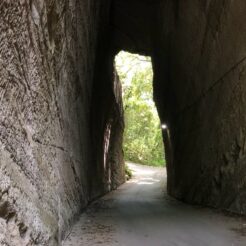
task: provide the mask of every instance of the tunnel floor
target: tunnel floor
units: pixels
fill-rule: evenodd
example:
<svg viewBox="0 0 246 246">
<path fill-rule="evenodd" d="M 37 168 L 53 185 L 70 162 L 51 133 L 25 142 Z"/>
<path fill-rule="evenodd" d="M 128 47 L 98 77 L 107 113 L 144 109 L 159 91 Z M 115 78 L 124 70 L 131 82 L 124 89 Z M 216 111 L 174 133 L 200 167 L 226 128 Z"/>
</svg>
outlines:
<svg viewBox="0 0 246 246">
<path fill-rule="evenodd" d="M 89 246 L 97 245 L 108 246 L 214 246 L 235 246 L 246 245 L 246 223 L 243 219 L 225 215 L 210 209 L 186 205 L 171 198 L 165 193 L 166 187 L 166 172 L 164 168 L 157 168 L 128 163 L 134 174 L 132 179 L 123 185 L 117 190 L 112 192 L 95 202 L 83 213 L 66 238 L 61 245 L 66 246 L 84 245 Z"/>
</svg>

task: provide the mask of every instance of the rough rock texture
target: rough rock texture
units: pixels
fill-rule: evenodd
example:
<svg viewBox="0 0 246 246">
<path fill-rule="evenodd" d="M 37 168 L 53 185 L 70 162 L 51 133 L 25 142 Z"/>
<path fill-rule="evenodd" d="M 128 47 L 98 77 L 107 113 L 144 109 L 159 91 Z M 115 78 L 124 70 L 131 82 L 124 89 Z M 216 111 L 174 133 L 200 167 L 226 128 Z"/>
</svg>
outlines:
<svg viewBox="0 0 246 246">
<path fill-rule="evenodd" d="M 100 91 L 102 97 L 107 97 L 107 102 L 103 105 L 99 105 L 105 110 L 99 115 L 95 115 L 95 99 L 93 95 L 93 90 L 101 81 L 95 79 L 95 74 L 98 69 L 97 60 L 110 60 L 111 55 L 102 52 L 97 40 L 101 40 L 103 33 L 99 31 L 107 24 L 109 5 L 105 0 L 102 6 L 100 1 L 84 0 L 59 0 L 55 1 L 35 0 L 3 0 L 0 4 L 0 138 L 0 245 L 57 245 L 74 218 L 89 201 L 111 189 L 124 181 L 124 176 L 122 172 L 114 173 L 113 169 L 123 170 L 122 153 L 119 145 L 113 146 L 111 141 L 121 140 L 123 124 L 120 85 L 113 75 L 109 76 L 102 73 L 101 78 L 108 87 Z M 102 181 L 102 187 L 89 186 L 97 181 L 99 175 L 95 170 L 103 171 L 105 177 Z M 93 118 L 97 123 L 103 118 L 103 126 L 95 133 L 91 123 Z M 100 146 L 103 156 L 95 151 L 98 145 L 97 139 L 106 137 L 107 142 Z M 110 61 L 107 69 L 112 69 L 113 65 Z M 106 108 L 110 108 L 110 112 L 106 112 Z M 111 97 L 106 96 L 111 92 Z M 104 18 L 105 22 L 100 21 Z"/>
<path fill-rule="evenodd" d="M 168 162 L 168 189 L 170 194 L 185 201 L 223 208 L 239 213 L 246 213 L 246 76 L 245 72 L 246 60 L 246 27 L 245 22 L 246 2 L 242 0 L 186 0 L 114 0 L 112 4 L 110 0 L 1 0 L 0 5 L 0 187 L 0 245 L 57 245 L 74 218 L 88 202 L 116 187 L 124 181 L 123 155 L 121 147 L 124 124 L 121 97 L 121 87 L 113 66 L 114 54 L 121 49 L 152 56 L 154 71 L 154 96 L 161 120 L 168 125 L 168 131 L 163 132 Z"/>
<path fill-rule="evenodd" d="M 199 1 L 173 1 L 169 0 L 162 3 L 160 10 L 160 14 L 163 18 L 161 25 L 163 40 L 163 49 L 166 54 L 166 59 L 163 55 L 160 63 L 167 64 L 168 70 L 162 69 L 163 64 L 157 68 L 163 79 L 163 102 L 167 113 L 163 112 L 163 120 L 167 121 L 170 127 L 173 157 L 173 162 L 169 164 L 169 192 L 174 196 L 185 201 L 223 208 L 238 213 L 246 213 L 246 99 L 246 27 L 245 22 L 246 2 L 242 0 L 236 1 L 225 0 Z M 164 91 L 167 87 L 168 97 Z"/>
<path fill-rule="evenodd" d="M 202 204 L 222 208 L 238 213 L 246 214 L 246 81 L 246 27 L 245 22 L 246 4 L 244 0 L 233 1 L 229 0 L 208 0 L 204 1 L 194 0 L 183 1 L 179 0 L 169 0 L 143 1 L 135 0 L 131 1 L 115 0 L 112 24 L 114 28 L 113 45 L 116 50 L 123 49 L 152 56 L 154 71 L 154 94 L 161 121 L 168 125 L 168 130 L 163 132 L 168 166 L 168 193 L 187 202 Z"/>
<path fill-rule="evenodd" d="M 98 31 L 99 40 L 96 52 L 95 70 L 94 77 L 94 82 L 92 90 L 91 117 L 90 126 L 92 137 L 93 157 L 89 175 L 89 182 L 90 196 L 95 198 L 106 192 L 116 188 L 117 186 L 125 181 L 125 177 L 122 147 L 124 124 L 121 85 L 114 68 L 114 55 L 111 49 L 111 29 L 109 23 L 111 1 L 104 1 L 102 10 L 100 16 L 100 27 Z"/>
</svg>

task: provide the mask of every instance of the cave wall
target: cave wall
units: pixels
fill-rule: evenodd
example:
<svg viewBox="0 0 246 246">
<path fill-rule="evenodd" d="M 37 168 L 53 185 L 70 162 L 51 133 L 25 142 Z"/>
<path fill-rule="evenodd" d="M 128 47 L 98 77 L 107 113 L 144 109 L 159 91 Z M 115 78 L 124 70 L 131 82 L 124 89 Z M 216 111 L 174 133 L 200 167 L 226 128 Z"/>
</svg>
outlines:
<svg viewBox="0 0 246 246">
<path fill-rule="evenodd" d="M 107 41 L 103 32 L 107 24 L 110 1 L 103 2 L 88 0 L 61 0 L 53 1 L 19 0 L 13 1 L 3 0 L 0 4 L 0 154 L 0 245 L 58 245 L 65 232 L 81 210 L 92 200 L 125 181 L 123 172 L 114 173 L 115 164 L 123 170 L 122 152 L 120 146 L 112 146 L 113 139 L 122 139 L 122 129 L 116 137 L 111 133 L 123 127 L 120 87 L 112 72 L 110 77 L 107 72 L 102 72 L 98 77 L 93 76 L 101 70 L 98 61 L 105 61 L 105 69 L 110 72 L 113 66 L 109 61 L 112 55 L 101 51 L 105 48 L 98 42 L 104 38 L 104 46 Z M 104 85 L 101 89 L 101 98 L 98 106 L 103 111 L 97 110 L 96 99 L 93 91 L 99 84 Z M 91 121 L 102 122 L 103 117 L 103 124 L 99 129 L 93 128 Z M 96 140 L 104 138 L 106 135 L 107 142 L 100 145 Z M 104 173 L 105 178 L 101 180 L 102 189 L 96 185 Z M 108 100 L 102 105 L 104 96 Z"/>
<path fill-rule="evenodd" d="M 108 22 L 108 20 L 98 33 L 102 33 L 98 47 L 97 52 L 95 75 L 93 87 L 92 104 L 92 108 L 90 126 L 92 133 L 92 142 L 94 154 L 93 153 L 92 167 L 89 174 L 91 195 L 94 199 L 102 194 L 116 188 L 125 181 L 124 162 L 122 146 L 124 127 L 124 121 L 122 97 L 121 85 L 114 66 L 114 54 L 111 48 L 110 35 L 111 29 Z M 109 13 L 105 16 L 109 16 Z"/>
<path fill-rule="evenodd" d="M 158 13 L 160 19 L 159 28 L 162 38 L 158 43 L 157 47 L 161 47 L 163 54 L 158 53 L 158 49 L 154 52 L 156 77 L 156 95 L 162 120 L 168 122 L 171 139 L 172 150 L 168 169 L 169 176 L 168 183 L 169 194 L 187 202 L 222 208 L 233 212 L 245 214 L 246 210 L 246 96 L 246 30 L 245 21 L 246 3 L 242 0 L 236 1 L 222 0 L 200 1 L 170 1 L 162 1 Z"/>
</svg>

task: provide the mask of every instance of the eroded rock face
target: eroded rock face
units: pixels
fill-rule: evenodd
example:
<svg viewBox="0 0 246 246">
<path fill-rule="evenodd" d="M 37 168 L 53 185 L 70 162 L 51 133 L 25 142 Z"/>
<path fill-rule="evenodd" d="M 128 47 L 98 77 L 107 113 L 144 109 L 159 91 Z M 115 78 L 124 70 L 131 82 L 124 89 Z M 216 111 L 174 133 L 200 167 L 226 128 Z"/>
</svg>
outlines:
<svg viewBox="0 0 246 246">
<path fill-rule="evenodd" d="M 245 20 L 246 4 L 244 0 L 234 1 L 225 0 L 197 1 L 190 0 L 186 1 L 174 0 L 159 1 L 137 0 L 131 1 L 115 0 L 112 22 L 114 29 L 114 48 L 151 55 L 154 69 L 154 96 L 161 120 L 169 126 L 168 132 L 164 132 L 164 140 L 166 144 L 168 177 L 168 190 L 171 195 L 190 203 L 196 203 L 225 209 L 238 213 L 246 214 L 246 128 L 246 76 L 245 72 L 246 60 L 246 29 Z"/>
<path fill-rule="evenodd" d="M 166 111 L 161 110 L 162 116 L 169 124 L 172 138 L 173 156 L 173 162 L 169 166 L 169 192 L 174 196 L 189 202 L 203 204 L 226 209 L 238 213 L 246 213 L 246 154 L 245 150 L 246 136 L 246 76 L 245 72 L 246 60 L 246 34 L 245 17 L 246 5 L 245 1 L 165 1 L 160 9 L 163 17 L 162 25 L 163 47 L 166 53 L 166 58 L 160 59 L 159 63 L 167 64 L 168 69 L 161 70 L 163 66 L 157 68 L 157 73 L 162 79 L 163 99 L 166 95 L 165 88 L 169 94 L 162 102 Z"/>
<path fill-rule="evenodd" d="M 123 124 L 120 90 L 119 83 L 112 77 L 101 75 L 104 81 L 109 84 L 107 91 L 112 94 L 104 106 L 112 108 L 109 114 L 104 111 L 97 118 L 93 112 L 93 88 L 102 81 L 96 81 L 94 75 L 98 69 L 96 63 L 98 56 L 106 56 L 99 59 L 109 60 L 109 55 L 103 52 L 96 54 L 103 47 L 98 47 L 98 40 L 102 39 L 102 30 L 108 18 L 109 2 L 105 1 L 103 6 L 99 1 L 84 0 L 78 1 L 35 1 L 21 0 L 13 1 L 3 0 L 0 4 L 0 145 L 0 245 L 57 245 L 74 218 L 87 203 L 97 195 L 101 195 L 125 180 L 121 172 L 117 174 L 117 182 L 111 180 L 110 187 L 106 186 L 103 178 L 103 187 L 98 192 L 97 187 L 90 186 L 97 178 L 98 174 L 92 175 L 97 169 L 109 174 L 116 164 L 123 169 L 122 153 L 110 155 L 111 151 L 115 153 L 114 148 L 103 145 L 99 147 L 107 154 L 101 156 L 95 151 L 97 144 L 97 138 L 107 135 L 107 143 L 111 146 L 115 136 L 106 131 L 109 127 L 114 133 L 118 128 L 122 129 Z M 96 134 L 91 126 L 92 114 L 98 122 L 104 117 L 104 124 Z M 103 97 L 106 92 L 103 88 L 101 93 Z M 118 139 L 122 139 L 120 130 Z M 100 21 L 105 18 L 105 22 Z"/>
</svg>

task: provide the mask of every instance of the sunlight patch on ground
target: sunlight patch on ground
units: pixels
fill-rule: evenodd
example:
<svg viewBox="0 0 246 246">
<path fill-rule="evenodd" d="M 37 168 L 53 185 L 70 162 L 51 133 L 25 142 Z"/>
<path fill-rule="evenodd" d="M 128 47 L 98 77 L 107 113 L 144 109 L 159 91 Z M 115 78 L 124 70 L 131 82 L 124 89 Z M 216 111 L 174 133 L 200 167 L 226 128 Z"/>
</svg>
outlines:
<svg viewBox="0 0 246 246">
<path fill-rule="evenodd" d="M 164 173 L 165 178 L 166 176 L 166 168 L 164 167 L 153 167 L 137 164 L 129 162 L 126 162 L 127 165 L 132 172 L 133 176 L 134 177 L 127 182 L 130 183 L 134 183 L 138 185 L 153 185 L 162 181 L 157 177 L 153 177 L 153 176 L 159 168 L 160 172 L 160 173 Z"/>
</svg>

